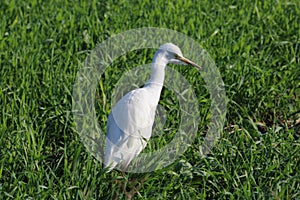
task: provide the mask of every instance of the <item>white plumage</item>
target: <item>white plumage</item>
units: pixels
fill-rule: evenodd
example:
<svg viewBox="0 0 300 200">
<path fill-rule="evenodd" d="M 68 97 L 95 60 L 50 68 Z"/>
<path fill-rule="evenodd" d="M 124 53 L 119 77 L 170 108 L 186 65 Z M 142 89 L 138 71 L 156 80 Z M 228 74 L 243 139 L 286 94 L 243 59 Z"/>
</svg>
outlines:
<svg viewBox="0 0 300 200">
<path fill-rule="evenodd" d="M 109 116 L 107 124 L 106 149 L 104 156 L 104 167 L 107 167 L 109 171 L 118 166 L 121 170 L 126 171 L 127 167 L 134 158 L 146 147 L 147 143 L 151 136 L 155 115 L 155 111 L 158 104 L 165 76 L 165 67 L 168 63 L 181 64 L 188 64 L 200 68 L 202 67 L 183 57 L 180 49 L 175 45 L 171 43 L 167 43 L 159 47 L 154 56 L 151 68 L 151 77 L 144 87 L 132 91 L 128 93 L 120 100 L 117 103 L 113 108 Z"/>
</svg>

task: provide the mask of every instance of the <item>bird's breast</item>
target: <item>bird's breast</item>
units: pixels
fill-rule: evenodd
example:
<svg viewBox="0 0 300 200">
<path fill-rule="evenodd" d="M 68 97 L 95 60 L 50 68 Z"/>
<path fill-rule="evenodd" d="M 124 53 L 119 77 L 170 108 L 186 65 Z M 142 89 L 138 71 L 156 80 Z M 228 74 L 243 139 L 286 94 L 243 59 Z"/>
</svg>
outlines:
<svg viewBox="0 0 300 200">
<path fill-rule="evenodd" d="M 151 94 L 151 93 L 143 88 L 140 89 L 135 90 L 125 95 L 113 108 L 111 114 L 117 126 L 126 134 L 132 136 L 141 137 L 141 136 L 147 139 L 150 138 L 155 115 L 155 111 L 158 103 L 153 101 L 155 100 Z"/>
</svg>

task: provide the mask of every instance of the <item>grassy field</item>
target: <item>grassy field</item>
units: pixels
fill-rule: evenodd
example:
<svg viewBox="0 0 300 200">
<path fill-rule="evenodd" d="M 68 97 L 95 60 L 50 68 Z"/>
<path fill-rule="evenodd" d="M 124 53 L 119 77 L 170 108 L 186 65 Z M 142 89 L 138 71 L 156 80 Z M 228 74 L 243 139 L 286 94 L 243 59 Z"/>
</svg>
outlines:
<svg viewBox="0 0 300 200">
<path fill-rule="evenodd" d="M 72 112 L 72 89 L 80 64 L 97 44 L 114 35 L 130 29 L 145 27 L 154 27 L 167 28 L 181 32 L 196 40 L 213 58 L 223 78 L 228 99 L 226 120 L 220 140 L 208 156 L 202 159 L 198 156 L 202 133 L 206 131 L 209 120 L 206 116 L 209 112 L 209 94 L 202 91 L 204 83 L 196 69 L 188 71 L 181 67 L 177 68 L 193 86 L 198 95 L 199 101 L 204 102 L 200 111 L 202 117 L 199 126 L 198 137 L 181 158 L 171 166 L 152 173 L 138 175 L 147 177 L 140 190 L 134 195 L 133 199 L 300 199 L 300 16 L 300 4 L 298 0 L 235 1 L 228 3 L 222 0 L 185 2 L 181 0 L 172 2 L 146 0 L 142 2 L 112 1 L 62 1 L 54 0 L 49 2 L 37 0 L 26 1 L 2 0 L 0 4 L 0 189 L 0 199 L 125 199 L 126 195 L 113 180 L 120 176 L 120 172 L 103 173 L 102 164 L 89 153 L 81 142 L 74 126 Z M 133 53 L 118 60 L 106 73 L 101 94 L 108 97 L 96 106 L 100 109 L 99 119 L 104 127 L 111 108 L 109 103 L 112 89 L 120 76 L 134 64 L 150 63 L 154 51 L 145 51 L 138 54 Z M 169 106 L 168 91 L 164 91 L 160 104 Z M 167 115 L 173 121 L 179 120 L 172 112 Z"/>
</svg>

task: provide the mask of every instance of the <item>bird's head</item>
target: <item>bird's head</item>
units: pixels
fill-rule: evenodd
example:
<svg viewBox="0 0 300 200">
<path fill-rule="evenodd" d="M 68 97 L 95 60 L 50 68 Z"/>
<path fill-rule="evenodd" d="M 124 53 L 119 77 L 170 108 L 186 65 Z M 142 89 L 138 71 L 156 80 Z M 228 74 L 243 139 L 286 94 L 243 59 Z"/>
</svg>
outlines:
<svg viewBox="0 0 300 200">
<path fill-rule="evenodd" d="M 190 60 L 184 57 L 179 47 L 171 43 L 168 43 L 164 44 L 159 47 L 159 51 L 167 52 L 166 53 L 168 59 L 168 63 L 182 65 L 190 65 L 195 67 L 199 69 L 201 69 L 201 67 L 197 64 Z"/>
</svg>

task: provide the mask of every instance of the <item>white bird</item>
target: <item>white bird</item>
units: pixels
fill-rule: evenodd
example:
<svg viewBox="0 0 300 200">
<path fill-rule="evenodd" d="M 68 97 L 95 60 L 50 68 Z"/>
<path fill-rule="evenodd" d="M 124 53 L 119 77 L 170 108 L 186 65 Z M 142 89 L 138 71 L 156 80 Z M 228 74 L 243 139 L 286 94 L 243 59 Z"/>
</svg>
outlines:
<svg viewBox="0 0 300 200">
<path fill-rule="evenodd" d="M 171 43 L 167 43 L 159 47 L 154 56 L 151 67 L 151 75 L 150 79 L 143 88 L 136 89 L 128 93 L 121 99 L 117 103 L 113 108 L 108 118 L 107 126 L 106 145 L 106 150 L 104 156 L 104 167 L 110 171 L 116 167 L 120 168 L 124 172 L 132 160 L 139 155 L 142 150 L 146 147 L 147 143 L 151 136 L 155 115 L 155 111 L 158 104 L 165 77 L 165 68 L 168 63 L 186 65 L 190 65 L 201 69 L 201 67 L 195 63 L 183 57 L 181 50 L 175 45 Z"/>
</svg>

